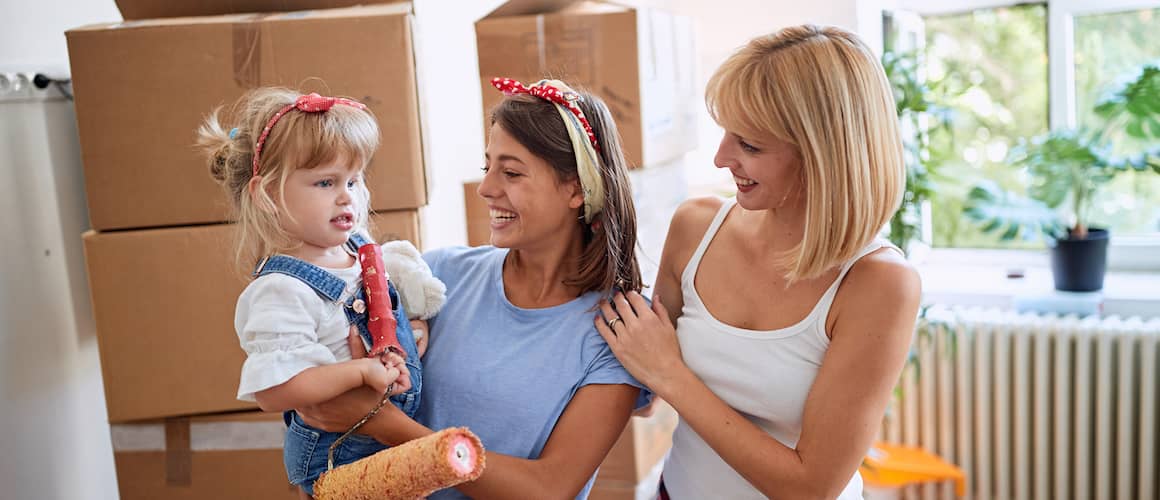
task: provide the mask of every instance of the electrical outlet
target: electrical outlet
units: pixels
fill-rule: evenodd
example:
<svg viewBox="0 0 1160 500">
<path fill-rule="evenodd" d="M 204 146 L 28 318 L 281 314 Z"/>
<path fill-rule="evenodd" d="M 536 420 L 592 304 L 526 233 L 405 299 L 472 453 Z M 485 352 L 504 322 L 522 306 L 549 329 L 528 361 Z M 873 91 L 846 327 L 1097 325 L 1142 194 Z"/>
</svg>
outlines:
<svg viewBox="0 0 1160 500">
<path fill-rule="evenodd" d="M 5 71 L 0 68 L 0 101 L 16 101 L 54 99 L 63 97 L 71 99 L 71 85 L 67 76 L 61 77 L 53 77 L 33 71 Z"/>
<path fill-rule="evenodd" d="M 26 98 L 33 96 L 34 87 L 32 83 L 34 75 L 26 72 L 5 72 L 0 74 L 0 97 L 9 99 L 14 98 Z"/>
</svg>

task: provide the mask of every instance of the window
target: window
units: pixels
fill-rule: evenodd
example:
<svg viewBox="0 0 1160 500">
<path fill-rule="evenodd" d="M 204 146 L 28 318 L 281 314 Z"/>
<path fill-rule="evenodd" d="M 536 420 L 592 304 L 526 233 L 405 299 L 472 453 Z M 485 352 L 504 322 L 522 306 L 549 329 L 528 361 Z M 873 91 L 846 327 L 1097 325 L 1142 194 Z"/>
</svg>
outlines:
<svg viewBox="0 0 1160 500">
<path fill-rule="evenodd" d="M 1130 77 L 1133 69 L 1146 62 L 1160 60 L 1160 37 L 1155 36 L 1156 29 L 1160 24 L 1160 7 L 1101 14 L 1080 15 L 1074 18 L 1075 121 L 1082 126 L 1098 123 L 1093 115 L 1092 109 L 1101 97 L 1103 90 L 1118 79 Z M 1116 177 L 1101 193 L 1094 206 L 1093 220 L 1105 224 L 1117 235 L 1136 235 L 1160 232 L 1160 176 L 1148 173 L 1138 175 L 1133 171 Z M 1120 132 L 1115 138 L 1119 154 L 1141 153 L 1149 145 Z"/>
<path fill-rule="evenodd" d="M 1160 24 L 1160 1 L 1120 0 L 1049 0 L 1032 4 L 1000 0 L 901 0 L 898 8 L 918 15 L 918 36 L 925 59 L 926 76 L 944 107 L 951 109 L 950 140 L 932 144 L 945 149 L 937 178 L 938 192 L 931 200 L 929 237 L 934 247 L 999 248 L 1043 248 L 1042 241 L 1001 242 L 997 236 L 985 234 L 961 212 L 967 191 L 979 180 L 987 179 L 1015 192 L 1025 192 L 1028 180 L 1005 162 L 1008 153 L 1020 138 L 1032 137 L 1048 130 L 1094 124 L 1092 109 L 1107 88 L 1142 63 L 1160 60 L 1160 38 L 1153 33 Z M 1102 188 L 1091 218 L 1095 225 L 1110 227 L 1113 233 L 1110 266 L 1116 267 L 1117 246 L 1128 245 L 1159 257 L 1143 264 L 1135 257 L 1131 267 L 1160 269 L 1160 176 L 1150 172 L 1142 174 L 1124 173 Z M 1147 144 L 1122 140 L 1121 153 L 1140 152 Z M 887 41 L 900 34 L 887 32 Z"/>
</svg>

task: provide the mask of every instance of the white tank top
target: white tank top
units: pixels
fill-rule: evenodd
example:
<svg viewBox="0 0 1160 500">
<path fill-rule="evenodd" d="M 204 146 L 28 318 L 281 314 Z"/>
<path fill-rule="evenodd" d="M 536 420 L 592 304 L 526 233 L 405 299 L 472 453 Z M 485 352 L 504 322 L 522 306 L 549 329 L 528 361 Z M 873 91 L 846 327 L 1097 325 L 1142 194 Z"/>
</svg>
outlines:
<svg viewBox="0 0 1160 500">
<path fill-rule="evenodd" d="M 874 241 L 841 267 L 839 275 L 806 317 L 794 325 L 771 331 L 758 331 L 739 328 L 720 322 L 708 312 L 694 286 L 694 280 L 704 253 L 736 201 L 731 198 L 723 203 L 681 276 L 684 305 L 676 328 L 684 360 L 693 372 L 723 401 L 786 446 L 794 448 L 800 436 L 804 404 L 829 344 L 824 325 L 841 280 L 858 259 L 881 248 L 894 246 L 884 241 Z M 663 477 L 667 491 L 674 500 L 721 498 L 726 499 L 759 499 L 765 497 L 727 464 L 682 419 L 673 434 L 673 446 L 664 466 Z M 862 500 L 862 479 L 856 471 L 838 500 Z"/>
</svg>

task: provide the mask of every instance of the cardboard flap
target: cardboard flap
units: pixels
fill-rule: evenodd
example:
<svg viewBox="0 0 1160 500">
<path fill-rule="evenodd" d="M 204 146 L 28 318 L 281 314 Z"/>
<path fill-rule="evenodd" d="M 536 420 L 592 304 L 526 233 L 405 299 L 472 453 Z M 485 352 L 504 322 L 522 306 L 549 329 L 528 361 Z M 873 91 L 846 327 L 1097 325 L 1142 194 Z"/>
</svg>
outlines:
<svg viewBox="0 0 1160 500">
<path fill-rule="evenodd" d="M 116 0 L 116 4 L 124 20 L 224 15 L 222 14 L 283 12 L 347 7 L 364 4 L 381 4 L 405 2 L 409 4 L 409 0 L 209 0 L 187 1 L 155 0 Z"/>
<path fill-rule="evenodd" d="M 501 5 L 483 17 L 482 19 L 541 14 L 556 12 L 581 0 L 511 0 Z"/>
<path fill-rule="evenodd" d="M 148 19 L 86 25 L 68 30 L 66 34 L 90 31 L 101 31 L 111 29 L 152 28 L 172 26 L 253 24 L 276 21 L 295 21 L 315 19 L 334 19 L 376 16 L 405 15 L 413 12 L 410 1 L 392 4 L 357 6 L 314 11 L 269 13 L 230 14 L 225 15 Z"/>
<path fill-rule="evenodd" d="M 586 0 L 510 0 L 480 19 L 561 13 L 593 13 L 622 12 L 631 8 L 609 2 Z"/>
</svg>

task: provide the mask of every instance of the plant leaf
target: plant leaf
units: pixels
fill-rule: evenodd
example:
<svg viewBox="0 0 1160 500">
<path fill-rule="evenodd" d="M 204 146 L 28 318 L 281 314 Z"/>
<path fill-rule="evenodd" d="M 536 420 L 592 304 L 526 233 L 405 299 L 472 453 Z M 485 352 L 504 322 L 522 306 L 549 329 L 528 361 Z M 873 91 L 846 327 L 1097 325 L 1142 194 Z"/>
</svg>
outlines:
<svg viewBox="0 0 1160 500">
<path fill-rule="evenodd" d="M 1010 240 L 1022 234 L 1024 238 L 1033 238 L 1039 235 L 1045 237 L 1053 237 L 1062 232 L 1063 226 L 1055 212 L 1041 201 L 1026 197 L 1004 190 L 992 181 L 983 181 L 969 191 L 963 213 L 970 219 L 983 225 L 984 232 L 993 233 L 1002 230 L 1001 239 Z"/>
</svg>

